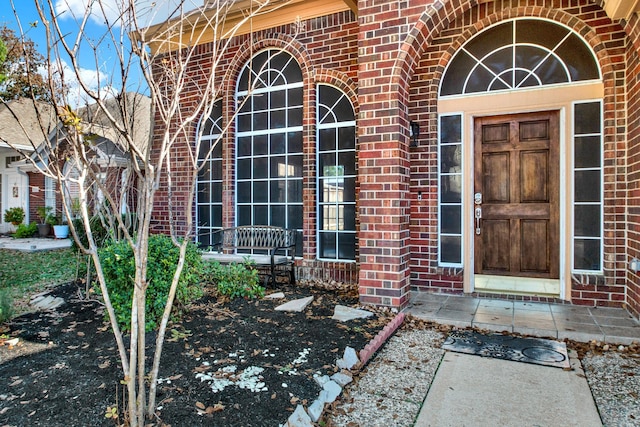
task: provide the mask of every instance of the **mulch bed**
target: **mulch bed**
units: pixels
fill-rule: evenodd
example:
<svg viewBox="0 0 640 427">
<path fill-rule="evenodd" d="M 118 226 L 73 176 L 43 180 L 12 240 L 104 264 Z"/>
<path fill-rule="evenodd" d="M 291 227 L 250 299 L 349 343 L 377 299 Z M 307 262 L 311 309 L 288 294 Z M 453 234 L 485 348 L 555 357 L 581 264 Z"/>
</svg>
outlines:
<svg viewBox="0 0 640 427">
<path fill-rule="evenodd" d="M 377 310 L 372 318 L 341 323 L 331 319 L 336 304 L 358 306 L 357 289 L 353 287 L 329 286 L 282 285 L 278 290 L 284 292 L 288 300 L 314 295 L 314 301 L 302 314 L 273 311 L 283 300 L 223 300 L 211 291 L 189 309 L 182 321 L 171 325 L 164 348 L 160 373 L 157 417 L 150 425 L 192 426 L 205 425 L 228 426 L 276 426 L 285 422 L 298 404 L 311 404 L 321 391 L 313 379 L 314 374 L 325 375 L 334 373 L 336 359 L 342 356 L 346 345 L 361 350 L 392 317 L 392 313 Z M 4 333 L 21 339 L 15 347 L 0 346 L 0 426 L 45 426 L 114 425 L 123 422 L 122 402 L 126 399 L 121 381 L 122 373 L 113 335 L 103 315 L 104 309 L 98 302 L 81 299 L 77 284 L 68 284 L 54 289 L 51 295 L 62 297 L 68 302 L 56 310 L 32 313 L 15 318 Z M 120 418 L 116 421 L 105 418 L 106 410 L 120 403 Z M 244 388 L 239 387 L 238 378 L 252 375 L 244 381 Z M 211 377 L 222 377 L 229 381 L 211 381 Z M 149 346 L 153 345 L 154 336 L 149 334 Z"/>
</svg>

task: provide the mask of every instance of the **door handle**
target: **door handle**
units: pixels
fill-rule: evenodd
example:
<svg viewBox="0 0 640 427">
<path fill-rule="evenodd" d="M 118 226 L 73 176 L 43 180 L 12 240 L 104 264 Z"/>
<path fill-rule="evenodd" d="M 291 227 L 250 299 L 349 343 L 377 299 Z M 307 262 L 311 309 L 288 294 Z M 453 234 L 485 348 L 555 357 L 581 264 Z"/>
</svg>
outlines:
<svg viewBox="0 0 640 427">
<path fill-rule="evenodd" d="M 481 232 L 481 226 L 482 210 L 480 206 L 477 206 L 474 211 L 475 223 L 475 234 L 480 236 Z"/>
</svg>

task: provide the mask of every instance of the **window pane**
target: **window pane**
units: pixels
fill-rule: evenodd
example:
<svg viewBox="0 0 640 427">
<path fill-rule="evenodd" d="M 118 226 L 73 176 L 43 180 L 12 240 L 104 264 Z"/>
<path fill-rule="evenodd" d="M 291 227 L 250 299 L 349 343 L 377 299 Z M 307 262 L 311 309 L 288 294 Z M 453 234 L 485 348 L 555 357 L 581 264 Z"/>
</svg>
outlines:
<svg viewBox="0 0 640 427">
<path fill-rule="evenodd" d="M 600 103 L 598 102 L 591 103 L 577 104 L 574 107 L 574 115 L 575 135 L 600 133 L 601 126 L 600 111 Z"/>
<path fill-rule="evenodd" d="M 336 233 L 321 233 L 320 236 L 319 247 L 320 245 L 319 251 L 320 257 L 323 258 L 336 259 L 337 255 L 336 245 L 337 237 Z"/>
<path fill-rule="evenodd" d="M 289 180 L 287 185 L 288 189 L 287 201 L 290 203 L 302 203 L 302 180 L 295 179 L 297 180 Z"/>
<path fill-rule="evenodd" d="M 600 170 L 589 170 L 585 171 L 575 171 L 575 202 L 595 202 L 599 203 L 601 199 L 601 175 Z"/>
<path fill-rule="evenodd" d="M 285 193 L 286 185 L 286 180 L 272 180 L 270 185 L 271 189 L 270 194 L 270 199 L 272 203 L 286 203 L 286 191 Z"/>
<path fill-rule="evenodd" d="M 288 163 L 289 167 L 287 169 L 287 176 L 292 177 L 302 177 L 303 159 L 302 155 L 290 155 L 288 158 Z"/>
<path fill-rule="evenodd" d="M 287 134 L 288 142 L 288 153 L 302 153 L 302 144 L 303 146 L 302 137 L 302 132 L 290 132 Z"/>
<path fill-rule="evenodd" d="M 258 157 L 253 159 L 253 176 L 255 179 L 268 178 L 268 157 Z"/>
<path fill-rule="evenodd" d="M 237 155 L 240 157 L 244 157 L 249 156 L 253 153 L 251 152 L 252 146 L 252 138 L 250 137 L 239 137 L 237 141 Z"/>
<path fill-rule="evenodd" d="M 269 207 L 266 205 L 254 205 L 254 212 L 253 225 L 265 225 L 269 224 Z"/>
<path fill-rule="evenodd" d="M 355 151 L 350 151 L 348 152 L 340 152 L 338 155 L 338 164 L 344 172 L 345 175 L 356 175 L 355 164 Z"/>
<path fill-rule="evenodd" d="M 289 205 L 287 208 L 288 215 L 287 220 L 288 218 L 288 228 L 297 229 L 301 229 L 303 225 L 303 207 L 300 205 Z"/>
<path fill-rule="evenodd" d="M 252 199 L 251 182 L 237 182 L 237 199 L 239 203 L 251 203 Z"/>
<path fill-rule="evenodd" d="M 323 129 L 319 130 L 318 141 L 319 150 L 322 151 L 335 150 L 336 144 L 336 130 L 333 128 L 329 129 Z"/>
<path fill-rule="evenodd" d="M 448 143 L 452 143 L 461 142 L 461 115 L 456 115 L 454 116 L 445 116 L 441 117 L 440 122 L 440 128 L 441 144 Z"/>
<path fill-rule="evenodd" d="M 255 135 L 253 138 L 253 155 L 264 155 L 268 154 L 268 135 Z"/>
<path fill-rule="evenodd" d="M 217 203 L 221 203 L 222 201 L 222 183 L 220 182 L 215 182 L 213 183 L 212 184 L 212 188 L 211 201 Z"/>
<path fill-rule="evenodd" d="M 237 163 L 238 164 L 237 177 L 239 179 L 249 179 L 251 178 L 252 168 L 252 163 L 251 159 L 239 159 Z"/>
<path fill-rule="evenodd" d="M 301 105 L 302 105 L 303 101 L 303 90 L 300 86 L 300 88 L 293 88 L 288 90 L 288 106 Z"/>
<path fill-rule="evenodd" d="M 574 268 L 580 270 L 588 270 L 599 271 L 601 268 L 601 245 L 599 239 L 576 239 L 574 245 Z"/>
<path fill-rule="evenodd" d="M 251 206 L 238 206 L 238 216 L 237 221 L 238 225 L 251 225 L 252 223 L 252 216 L 251 214 L 252 210 Z"/>
<path fill-rule="evenodd" d="M 222 180 L 222 162 L 220 161 L 213 161 L 215 162 L 211 162 L 211 169 L 212 179 L 217 180 Z"/>
<path fill-rule="evenodd" d="M 295 126 L 302 126 L 303 116 L 303 111 L 301 107 L 299 108 L 290 108 L 288 111 L 288 126 L 294 127 Z"/>
<path fill-rule="evenodd" d="M 339 241 L 338 248 L 338 258 L 340 259 L 355 260 L 355 251 L 356 247 L 355 240 L 356 236 L 352 233 L 339 233 L 338 237 Z"/>
<path fill-rule="evenodd" d="M 338 139 L 339 137 L 338 148 L 341 150 L 355 150 L 355 126 L 350 126 L 348 127 L 342 127 L 338 129 Z"/>
<path fill-rule="evenodd" d="M 601 167 L 601 143 L 600 136 L 591 136 L 587 137 L 575 137 L 575 167 L 578 168 Z"/>
<path fill-rule="evenodd" d="M 356 182 L 356 178 L 354 177 L 352 178 L 344 178 L 344 187 L 343 200 L 346 202 L 356 202 L 355 197 L 356 193 L 355 190 Z"/>
<path fill-rule="evenodd" d="M 212 200 L 211 199 L 210 187 L 208 183 L 204 183 L 200 182 L 199 184 L 198 182 L 198 191 L 197 195 L 198 203 L 208 203 Z"/>
<path fill-rule="evenodd" d="M 462 262 L 461 255 L 461 237 L 453 236 L 441 236 L 441 262 L 446 263 L 453 263 L 458 264 Z"/>
<path fill-rule="evenodd" d="M 461 186 L 461 177 L 458 175 L 451 176 L 441 176 L 441 203 L 461 203 L 461 194 L 460 190 Z"/>
<path fill-rule="evenodd" d="M 447 205 L 443 205 L 441 208 L 440 219 L 441 217 L 441 233 L 452 234 L 461 234 L 461 206 L 453 205 L 455 206 Z"/>
<path fill-rule="evenodd" d="M 285 138 L 283 134 L 279 133 L 278 134 L 274 134 L 270 136 L 271 147 L 270 148 L 270 154 L 282 154 L 286 153 L 286 149 Z"/>
<path fill-rule="evenodd" d="M 271 205 L 271 225 L 286 228 L 286 210 L 284 205 Z"/>
<path fill-rule="evenodd" d="M 574 233 L 575 237 L 600 237 L 601 233 L 601 209 L 600 205 L 580 205 L 575 206 Z"/>
<path fill-rule="evenodd" d="M 275 90 L 277 91 L 270 92 L 271 106 L 271 108 L 282 108 L 286 107 L 286 91 L 284 90 Z"/>
<path fill-rule="evenodd" d="M 343 230 L 356 230 L 356 209 L 355 205 L 342 205 L 343 209 L 344 219 L 344 225 Z"/>
<path fill-rule="evenodd" d="M 269 191 L 268 190 L 269 186 L 268 181 L 255 181 L 253 186 L 254 190 L 253 201 L 259 203 L 264 203 L 268 202 Z"/>
<path fill-rule="evenodd" d="M 284 128 L 286 125 L 286 110 L 272 110 L 271 115 L 270 125 L 270 129 Z"/>
<path fill-rule="evenodd" d="M 319 170 L 323 173 L 331 173 L 331 176 L 336 175 L 331 172 L 335 171 L 336 157 L 336 152 L 330 152 L 328 153 L 324 153 L 319 156 Z"/>
<path fill-rule="evenodd" d="M 253 116 L 253 129 L 254 131 L 259 130 L 263 130 L 268 129 L 269 123 L 269 115 L 266 111 L 261 113 L 254 113 Z"/>
</svg>

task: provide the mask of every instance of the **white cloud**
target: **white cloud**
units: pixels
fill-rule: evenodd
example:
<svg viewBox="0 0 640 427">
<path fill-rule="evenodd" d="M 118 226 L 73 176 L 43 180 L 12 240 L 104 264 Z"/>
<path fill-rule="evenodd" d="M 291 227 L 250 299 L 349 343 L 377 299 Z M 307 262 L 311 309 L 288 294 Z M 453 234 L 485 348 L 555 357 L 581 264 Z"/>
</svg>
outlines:
<svg viewBox="0 0 640 427">
<path fill-rule="evenodd" d="M 85 68 L 81 68 L 76 75 L 71 66 L 67 62 L 62 62 L 59 68 L 63 71 L 56 73 L 58 78 L 63 75 L 64 82 L 63 86 L 66 93 L 66 99 L 63 101 L 74 108 L 81 106 L 87 103 L 88 97 L 86 93 L 80 84 L 80 80 L 92 91 L 98 92 L 101 98 L 105 98 L 113 95 L 115 90 L 107 74 L 103 72 Z M 46 69 L 41 71 L 46 74 Z"/>
<path fill-rule="evenodd" d="M 111 22 L 116 22 L 117 18 L 128 4 L 128 0 L 56 0 L 55 5 L 55 12 L 64 19 L 68 18 L 81 19 L 90 6 L 91 18 L 94 23 L 101 25 L 105 24 L 105 17 Z M 145 26 L 157 23 L 166 20 L 182 2 L 184 11 L 192 10 L 203 5 L 204 0 L 135 0 L 136 11 L 140 25 Z"/>
</svg>

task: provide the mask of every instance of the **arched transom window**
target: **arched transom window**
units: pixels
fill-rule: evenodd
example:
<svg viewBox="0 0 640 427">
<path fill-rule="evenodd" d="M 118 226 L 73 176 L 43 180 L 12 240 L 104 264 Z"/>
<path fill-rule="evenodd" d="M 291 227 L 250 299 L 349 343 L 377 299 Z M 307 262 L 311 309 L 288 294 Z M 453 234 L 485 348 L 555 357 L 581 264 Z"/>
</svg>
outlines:
<svg viewBox="0 0 640 427">
<path fill-rule="evenodd" d="M 518 19 L 499 24 L 481 33 L 466 43 L 456 54 L 450 63 L 443 78 L 440 90 L 440 96 L 446 96 L 516 89 L 600 79 L 599 69 L 591 50 L 579 36 L 568 28 L 549 21 L 534 19 Z"/>
</svg>

